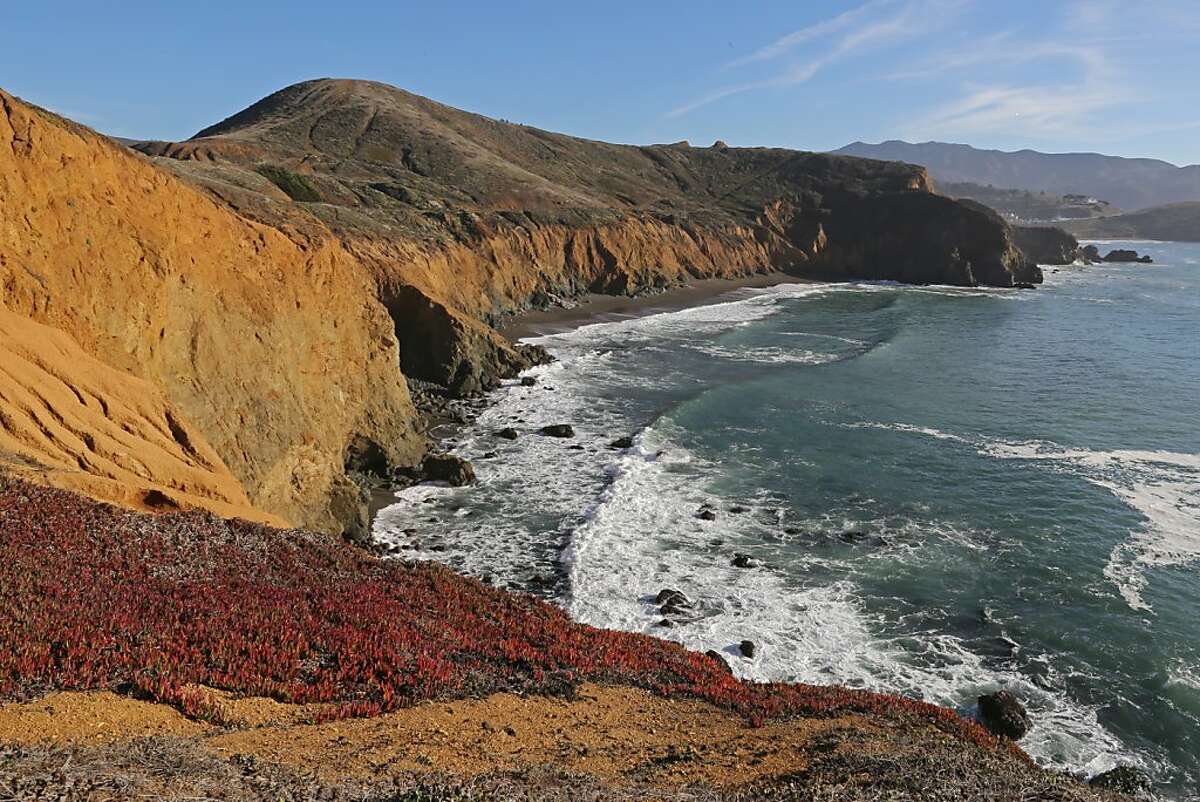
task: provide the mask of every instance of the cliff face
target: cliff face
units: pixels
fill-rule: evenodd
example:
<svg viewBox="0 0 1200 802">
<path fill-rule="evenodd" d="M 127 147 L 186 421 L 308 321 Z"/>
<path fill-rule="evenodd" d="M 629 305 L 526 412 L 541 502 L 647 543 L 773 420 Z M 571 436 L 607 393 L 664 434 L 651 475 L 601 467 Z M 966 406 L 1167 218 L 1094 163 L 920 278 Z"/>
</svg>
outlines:
<svg viewBox="0 0 1200 802">
<path fill-rule="evenodd" d="M 1050 227 L 1019 226 L 1015 228 L 1016 243 L 1027 256 L 1039 264 L 1054 265 L 1063 265 L 1070 264 L 1082 258 L 1079 242 L 1074 236 L 1060 228 Z"/>
<path fill-rule="evenodd" d="M 125 374 L 152 382 L 206 440 L 258 510 L 316 529 L 363 531 L 361 494 L 348 477 L 349 469 L 415 463 L 424 449 L 404 375 L 444 385 L 457 396 L 478 392 L 543 356 L 499 337 L 492 324 L 541 300 L 592 292 L 636 294 L 703 277 L 735 277 L 775 270 L 818 276 L 1006 286 L 1040 277 L 1013 243 L 1011 229 L 991 212 L 936 195 L 922 167 L 783 150 L 609 145 L 478 117 L 378 83 L 326 80 L 290 86 L 184 143 L 141 143 L 146 160 L 83 128 L 0 95 L 0 300 L 15 314 L 67 333 L 83 351 Z"/>
<path fill-rule="evenodd" d="M 371 278 L 334 238 L 294 240 L 271 228 L 245 220 L 211 198 L 98 135 L 0 94 L 0 302 L 12 313 L 64 332 L 91 356 L 124 373 L 153 383 L 202 435 L 239 483 L 253 506 L 284 520 L 328 530 L 354 524 L 358 492 L 344 474 L 347 447 L 358 439 L 376 442 L 395 462 L 415 459 L 421 447 L 405 382 L 398 369 L 398 348 L 387 312 L 375 298 Z M 170 485 L 170 473 L 155 479 Z"/>
<path fill-rule="evenodd" d="M 0 462 L 7 471 L 41 483 L 83 492 L 141 510 L 177 509 L 182 505 L 202 507 L 222 515 L 279 524 L 283 521 L 252 508 L 244 490 L 200 432 L 164 396 L 155 384 L 120 371 L 87 354 L 65 333 L 0 308 Z"/>
<path fill-rule="evenodd" d="M 182 143 L 143 143 L 139 148 L 262 222 L 293 232 L 327 225 L 368 268 L 394 320 L 406 372 L 469 392 L 523 359 L 475 323 L 527 307 L 533 298 L 594 292 L 634 294 L 701 277 L 731 277 L 773 270 L 850 278 L 888 278 L 924 283 L 1012 285 L 1041 278 L 1014 245 L 1009 227 L 991 212 L 935 196 L 926 171 L 915 166 L 773 149 L 692 148 L 686 144 L 634 147 L 589 141 L 479 117 L 378 83 L 322 79 L 290 86 Z"/>
</svg>

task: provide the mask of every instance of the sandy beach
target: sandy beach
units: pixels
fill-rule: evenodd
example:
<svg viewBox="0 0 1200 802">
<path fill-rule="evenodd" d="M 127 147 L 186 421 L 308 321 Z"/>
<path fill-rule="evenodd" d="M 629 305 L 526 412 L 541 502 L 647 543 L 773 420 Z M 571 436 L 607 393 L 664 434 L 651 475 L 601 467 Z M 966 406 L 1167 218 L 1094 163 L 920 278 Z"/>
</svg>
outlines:
<svg viewBox="0 0 1200 802">
<path fill-rule="evenodd" d="M 640 317 L 687 308 L 717 301 L 722 296 L 740 289 L 769 287 L 784 284 L 811 283 L 815 280 L 777 271 L 732 279 L 702 279 L 655 294 L 636 297 L 589 294 L 582 297 L 574 307 L 533 310 L 514 316 L 498 330 L 512 341 L 567 331 L 589 324 Z"/>
</svg>

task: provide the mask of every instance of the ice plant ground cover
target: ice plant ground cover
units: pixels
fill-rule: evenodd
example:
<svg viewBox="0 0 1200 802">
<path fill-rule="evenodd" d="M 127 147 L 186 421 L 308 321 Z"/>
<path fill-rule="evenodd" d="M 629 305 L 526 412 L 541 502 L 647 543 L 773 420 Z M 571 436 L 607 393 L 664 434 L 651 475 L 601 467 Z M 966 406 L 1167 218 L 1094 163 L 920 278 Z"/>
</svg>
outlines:
<svg viewBox="0 0 1200 802">
<path fill-rule="evenodd" d="M 699 698 L 740 714 L 753 724 L 780 717 L 859 713 L 923 718 L 950 734 L 990 747 L 1001 743 L 950 710 L 915 701 L 843 688 L 739 682 L 712 658 L 651 637 L 597 629 L 572 622 L 562 610 L 531 597 L 494 589 L 435 564 L 382 560 L 335 538 L 301 530 L 283 531 L 195 512 L 149 516 L 121 510 L 69 493 L 0 477 L 0 698 L 28 698 L 53 689 L 115 689 L 174 705 L 190 715 L 206 719 L 215 715 L 202 686 L 292 703 L 323 703 L 321 717 L 369 716 L 425 701 L 506 692 L 565 695 L 584 680 L 642 687 L 663 695 Z"/>
</svg>

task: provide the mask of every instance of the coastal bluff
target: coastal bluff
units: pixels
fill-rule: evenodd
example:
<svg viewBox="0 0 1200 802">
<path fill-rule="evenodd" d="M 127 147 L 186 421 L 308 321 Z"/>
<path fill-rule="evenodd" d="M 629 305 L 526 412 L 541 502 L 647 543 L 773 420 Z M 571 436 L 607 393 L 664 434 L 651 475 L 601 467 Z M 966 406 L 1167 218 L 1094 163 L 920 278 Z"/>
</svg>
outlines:
<svg viewBox="0 0 1200 802">
<path fill-rule="evenodd" d="M 87 356 L 154 387 L 224 465 L 253 508 L 268 517 L 329 532 L 362 535 L 368 523 L 355 474 L 418 464 L 427 445 L 409 391 L 410 378 L 442 386 L 449 395 L 471 396 L 545 357 L 500 337 L 494 326 L 533 306 L 595 293 L 638 295 L 704 278 L 739 278 L 776 271 L 810 277 L 1009 287 L 1041 281 L 1037 266 L 1017 247 L 1012 229 L 992 211 L 937 195 L 924 169 L 909 165 L 768 148 L 610 145 L 473 115 L 379 83 L 319 79 L 288 87 L 183 142 L 143 142 L 134 150 L 0 92 L 0 302 L 9 312 L 66 334 Z M 116 502 L 181 482 L 165 464 L 146 464 L 119 494 L 80 479 L 72 484 Z M 78 445 L 58 437 L 50 447 L 83 475 L 93 472 Z M 183 505 L 218 507 L 193 493 Z"/>
</svg>

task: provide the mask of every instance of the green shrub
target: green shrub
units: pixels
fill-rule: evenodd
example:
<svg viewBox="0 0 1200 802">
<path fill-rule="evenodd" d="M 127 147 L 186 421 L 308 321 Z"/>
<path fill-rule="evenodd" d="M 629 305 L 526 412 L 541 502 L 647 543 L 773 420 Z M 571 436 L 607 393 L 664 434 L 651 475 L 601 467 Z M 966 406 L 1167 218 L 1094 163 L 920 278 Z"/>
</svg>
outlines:
<svg viewBox="0 0 1200 802">
<path fill-rule="evenodd" d="M 318 202 L 322 200 L 318 191 L 307 178 L 277 165 L 267 164 L 261 164 L 255 168 L 258 173 L 268 179 L 293 200 L 300 202 Z"/>
</svg>

